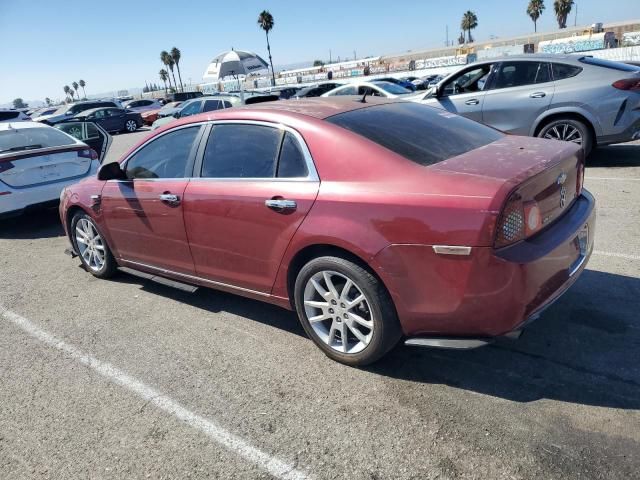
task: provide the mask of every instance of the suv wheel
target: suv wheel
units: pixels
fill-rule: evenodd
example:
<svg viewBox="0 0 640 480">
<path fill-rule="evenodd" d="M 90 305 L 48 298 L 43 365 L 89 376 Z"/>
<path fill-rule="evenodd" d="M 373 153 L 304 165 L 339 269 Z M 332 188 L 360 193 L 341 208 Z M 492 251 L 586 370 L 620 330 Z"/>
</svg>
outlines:
<svg viewBox="0 0 640 480">
<path fill-rule="evenodd" d="M 538 134 L 538 137 L 549 139 L 568 141 L 580 145 L 585 153 L 585 157 L 591 152 L 593 144 L 593 140 L 591 131 L 587 125 L 580 121 L 568 118 L 562 119 L 562 118 L 553 121 L 543 127 Z"/>
</svg>

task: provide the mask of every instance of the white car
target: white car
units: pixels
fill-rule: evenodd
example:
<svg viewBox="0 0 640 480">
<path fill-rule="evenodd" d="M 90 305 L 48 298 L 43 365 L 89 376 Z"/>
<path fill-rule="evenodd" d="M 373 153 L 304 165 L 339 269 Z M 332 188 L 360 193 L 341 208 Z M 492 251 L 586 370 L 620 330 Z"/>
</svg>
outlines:
<svg viewBox="0 0 640 480">
<path fill-rule="evenodd" d="M 334 89 L 322 95 L 322 97 L 330 97 L 340 95 L 358 95 L 362 96 L 366 93 L 372 96 L 378 96 L 388 98 L 400 98 L 406 95 L 412 94 L 413 92 L 396 84 L 385 81 L 375 81 L 364 81 L 349 83 Z"/>
<path fill-rule="evenodd" d="M 32 119 L 25 113 L 18 110 L 4 109 L 0 109 L 0 123 L 5 122 L 16 122 L 29 121 Z"/>
<path fill-rule="evenodd" d="M 157 110 L 162 108 L 163 106 L 158 100 L 154 99 L 144 99 L 140 100 L 133 100 L 126 102 L 124 102 L 123 107 L 126 109 L 141 113 L 146 111 L 153 110 Z"/>
<path fill-rule="evenodd" d="M 0 122 L 0 218 L 18 215 L 30 207 L 53 206 L 58 201 L 63 188 L 84 178 L 95 174 L 109 147 L 112 138 L 99 126 L 88 122 L 69 122 L 53 127 L 37 122 Z M 65 132 L 74 131 L 79 139 Z"/>
</svg>

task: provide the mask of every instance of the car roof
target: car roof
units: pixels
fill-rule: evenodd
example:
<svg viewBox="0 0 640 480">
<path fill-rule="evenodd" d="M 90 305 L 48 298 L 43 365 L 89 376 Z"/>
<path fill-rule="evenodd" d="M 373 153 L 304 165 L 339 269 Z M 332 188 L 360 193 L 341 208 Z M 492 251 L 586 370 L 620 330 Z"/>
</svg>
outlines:
<svg viewBox="0 0 640 480">
<path fill-rule="evenodd" d="M 22 121 L 18 121 L 14 122 L 8 121 L 9 122 L 0 123 L 0 131 L 10 130 L 15 130 L 31 128 L 53 128 L 41 122 L 29 121 L 26 122 Z"/>
<path fill-rule="evenodd" d="M 392 103 L 397 100 L 388 99 L 380 97 L 367 97 L 366 103 L 362 103 L 359 96 L 342 96 L 344 97 L 314 98 L 310 98 L 283 100 L 273 101 L 238 107 L 224 111 L 227 112 L 235 111 L 240 118 L 245 112 L 269 112 L 302 115 L 313 117 L 319 119 L 325 119 L 334 115 L 377 105 Z"/>
<path fill-rule="evenodd" d="M 78 115 L 82 114 L 84 117 L 84 115 L 88 115 L 100 110 L 115 109 L 119 109 L 118 107 L 108 106 L 104 107 L 94 108 L 86 110 L 85 110 L 79 113 Z"/>
</svg>

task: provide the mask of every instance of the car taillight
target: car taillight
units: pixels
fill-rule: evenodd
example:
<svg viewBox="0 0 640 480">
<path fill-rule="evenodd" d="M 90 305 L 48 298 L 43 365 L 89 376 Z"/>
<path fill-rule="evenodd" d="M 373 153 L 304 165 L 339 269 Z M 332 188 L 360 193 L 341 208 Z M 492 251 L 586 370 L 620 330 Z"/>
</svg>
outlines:
<svg viewBox="0 0 640 480">
<path fill-rule="evenodd" d="M 615 82 L 611 85 L 614 87 L 621 90 L 640 91 L 640 78 L 631 78 L 627 79 L 622 79 Z"/>
<path fill-rule="evenodd" d="M 524 206 L 520 194 L 513 194 L 507 202 L 502 212 L 499 220 L 497 226 L 495 245 L 498 248 L 511 244 L 523 239 L 525 235 L 525 215 Z"/>
<path fill-rule="evenodd" d="M 94 160 L 98 159 L 98 154 L 92 149 L 84 149 L 78 151 L 78 156 L 82 158 L 88 158 L 92 160 Z"/>
</svg>

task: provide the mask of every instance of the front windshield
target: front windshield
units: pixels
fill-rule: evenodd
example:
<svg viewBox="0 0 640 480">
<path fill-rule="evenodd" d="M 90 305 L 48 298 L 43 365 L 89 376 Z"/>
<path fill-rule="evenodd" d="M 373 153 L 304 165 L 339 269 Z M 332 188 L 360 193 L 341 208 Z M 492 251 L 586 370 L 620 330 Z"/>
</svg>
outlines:
<svg viewBox="0 0 640 480">
<path fill-rule="evenodd" d="M 374 86 L 375 85 L 387 92 L 393 94 L 398 95 L 402 95 L 412 93 L 411 91 L 405 88 L 390 82 L 374 82 Z"/>
</svg>

